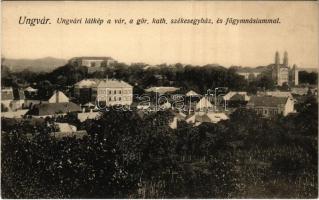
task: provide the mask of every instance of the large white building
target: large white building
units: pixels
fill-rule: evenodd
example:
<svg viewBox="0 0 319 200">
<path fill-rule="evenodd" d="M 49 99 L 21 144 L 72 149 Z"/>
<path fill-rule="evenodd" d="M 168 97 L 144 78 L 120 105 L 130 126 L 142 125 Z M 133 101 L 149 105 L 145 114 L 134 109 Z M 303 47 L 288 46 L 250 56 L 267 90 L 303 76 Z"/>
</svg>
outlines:
<svg viewBox="0 0 319 200">
<path fill-rule="evenodd" d="M 105 106 L 122 105 L 131 105 L 133 101 L 133 86 L 123 81 L 116 80 L 112 79 L 107 79 L 105 80 L 101 80 L 97 86 L 97 96 L 96 100 L 100 103 L 107 105 Z"/>
</svg>

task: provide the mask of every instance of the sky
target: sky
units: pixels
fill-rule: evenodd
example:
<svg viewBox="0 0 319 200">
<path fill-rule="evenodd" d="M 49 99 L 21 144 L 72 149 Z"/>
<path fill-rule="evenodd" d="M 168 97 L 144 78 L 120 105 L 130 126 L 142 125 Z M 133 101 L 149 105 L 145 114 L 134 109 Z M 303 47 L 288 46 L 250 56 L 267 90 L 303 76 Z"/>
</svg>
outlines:
<svg viewBox="0 0 319 200">
<path fill-rule="evenodd" d="M 8 1 L 2 3 L 2 18 L 1 55 L 7 58 L 31 58 L 52 57 L 68 59 L 77 56 L 109 56 L 121 62 L 129 63 L 142 62 L 150 64 L 173 63 L 191 64 L 195 65 L 218 64 L 228 67 L 233 65 L 253 67 L 273 63 L 275 52 L 279 51 L 282 59 L 284 51 L 288 52 L 290 65 L 295 64 L 304 67 L 318 67 L 319 42 L 318 35 L 318 3 L 313 1 L 263 2 L 240 2 L 218 1 L 214 2 L 204 1 L 180 1 L 170 2 L 156 1 L 148 2 L 144 1 L 114 2 L 62 2 L 38 2 Z M 143 18 L 150 20 L 163 17 L 169 20 L 173 18 L 209 18 L 214 20 L 214 24 L 203 25 L 179 24 L 156 25 L 152 24 L 144 25 L 124 25 L 106 24 L 102 25 L 82 24 L 65 25 L 56 23 L 57 18 L 65 18 L 70 19 L 87 17 L 109 19 L 124 18 L 125 20 Z M 280 24 L 244 24 L 227 26 L 215 23 L 216 18 L 252 18 L 280 18 Z M 50 18 L 51 24 L 31 26 L 19 23 L 19 17 L 40 18 Z"/>
</svg>

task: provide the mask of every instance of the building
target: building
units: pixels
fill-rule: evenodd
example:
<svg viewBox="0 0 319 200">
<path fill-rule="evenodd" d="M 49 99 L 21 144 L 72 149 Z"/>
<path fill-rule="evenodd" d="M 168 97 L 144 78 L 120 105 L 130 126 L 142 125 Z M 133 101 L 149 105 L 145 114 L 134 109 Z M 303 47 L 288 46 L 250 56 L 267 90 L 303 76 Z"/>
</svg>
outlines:
<svg viewBox="0 0 319 200">
<path fill-rule="evenodd" d="M 197 112 L 189 116 L 186 120 L 186 122 L 195 125 L 193 126 L 197 126 L 205 122 L 208 123 L 217 123 L 223 120 L 226 120 L 230 118 L 224 113 L 222 112 Z"/>
<path fill-rule="evenodd" d="M 247 108 L 255 110 L 257 114 L 261 115 L 265 117 L 273 117 L 279 115 L 287 116 L 289 113 L 293 113 L 294 111 L 294 102 L 292 98 L 286 97 L 263 96 L 262 96 L 252 96 L 247 104 Z"/>
<path fill-rule="evenodd" d="M 104 68 L 110 67 L 117 62 L 117 61 L 110 57 L 74 57 L 69 60 L 69 64 L 70 64 L 74 66 L 84 66 L 88 67 L 88 72 L 91 73 L 98 71 L 103 71 L 106 69 Z"/>
<path fill-rule="evenodd" d="M 97 87 L 100 81 L 99 79 L 83 79 L 74 85 L 74 96 L 79 102 L 83 104 L 89 102 L 93 102 L 96 100 L 97 94 Z"/>
<path fill-rule="evenodd" d="M 222 97 L 224 101 L 225 107 L 237 107 L 241 106 L 246 105 L 250 98 L 247 94 L 247 92 L 233 91 L 231 91 L 226 94 L 226 95 Z"/>
<path fill-rule="evenodd" d="M 123 81 L 121 81 L 113 79 L 107 79 L 105 80 L 101 80 L 98 85 L 97 88 L 97 96 L 96 100 L 98 101 L 99 105 L 103 104 L 107 106 L 120 105 L 131 105 L 133 101 L 133 86 Z"/>
<path fill-rule="evenodd" d="M 55 123 L 54 126 L 56 130 L 57 131 L 52 132 L 51 135 L 52 136 L 58 139 L 61 139 L 65 137 L 74 137 L 77 139 L 81 139 L 85 136 L 88 136 L 88 133 L 84 130 L 80 130 L 80 131 L 74 126 L 67 123 Z"/>
<path fill-rule="evenodd" d="M 14 100 L 14 96 L 12 87 L 8 87 L 6 88 L 2 88 L 1 91 L 1 112 L 8 111 L 10 111 L 12 107 L 12 101 Z"/>
<path fill-rule="evenodd" d="M 81 112 L 81 107 L 78 105 L 72 102 L 62 102 L 60 103 L 41 103 L 33 106 L 26 114 L 27 115 L 32 116 L 36 118 L 54 117 L 55 116 L 65 115 L 68 113 L 77 112 L 75 113 Z"/>
<path fill-rule="evenodd" d="M 265 71 L 265 69 L 263 68 L 250 68 L 246 67 L 244 68 L 240 68 L 237 70 L 237 74 L 238 74 L 242 76 L 247 80 L 252 80 L 258 77 L 261 73 Z"/>
<path fill-rule="evenodd" d="M 279 52 L 276 52 L 275 55 L 275 62 L 272 66 L 272 78 L 276 85 L 281 86 L 285 85 L 283 84 L 292 85 L 298 85 L 299 83 L 299 73 L 296 65 L 293 65 L 292 70 L 289 66 L 288 61 L 288 54 L 289 53 L 285 52 L 284 53 L 283 63 L 281 65 L 280 61 L 280 57 Z"/>
</svg>

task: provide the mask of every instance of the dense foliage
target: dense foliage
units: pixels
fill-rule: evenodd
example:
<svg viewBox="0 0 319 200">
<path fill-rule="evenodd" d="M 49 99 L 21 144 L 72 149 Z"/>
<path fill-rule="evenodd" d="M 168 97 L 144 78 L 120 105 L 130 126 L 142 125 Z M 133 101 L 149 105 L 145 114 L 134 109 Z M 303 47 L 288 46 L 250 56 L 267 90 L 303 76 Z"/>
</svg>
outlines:
<svg viewBox="0 0 319 200">
<path fill-rule="evenodd" d="M 269 119 L 261 118 L 249 110 L 239 109 L 232 114 L 229 120 L 214 124 L 204 123 L 197 127 L 193 127 L 185 123 L 181 123 L 177 129 L 173 130 L 167 125 L 171 119 L 171 113 L 166 111 L 141 115 L 141 113 L 134 111 L 121 112 L 114 110 L 107 111 L 100 119 L 79 123 L 71 116 L 59 120 L 67 120 L 88 130 L 89 136 L 82 139 L 66 138 L 59 140 L 49 136 L 50 130 L 41 125 L 49 123 L 51 119 L 46 119 L 32 123 L 28 121 L 22 122 L 2 121 L 5 132 L 2 132 L 1 161 L 2 172 L 1 181 L 2 197 L 7 198 L 235 198 L 316 198 L 318 190 L 317 169 L 318 161 L 318 134 L 318 104 L 314 98 L 308 98 L 306 102 L 298 105 L 298 114 L 276 119 Z M 31 138 L 26 132 L 34 133 Z"/>
</svg>

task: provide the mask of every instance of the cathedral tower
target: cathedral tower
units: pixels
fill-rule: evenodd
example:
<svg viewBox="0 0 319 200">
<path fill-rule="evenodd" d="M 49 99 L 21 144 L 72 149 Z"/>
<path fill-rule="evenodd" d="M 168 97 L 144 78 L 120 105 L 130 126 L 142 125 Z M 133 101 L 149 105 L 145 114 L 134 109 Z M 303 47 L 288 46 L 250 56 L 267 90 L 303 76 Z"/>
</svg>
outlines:
<svg viewBox="0 0 319 200">
<path fill-rule="evenodd" d="M 283 65 L 284 67 L 288 67 L 288 55 L 287 51 L 284 52 Z"/>
</svg>

